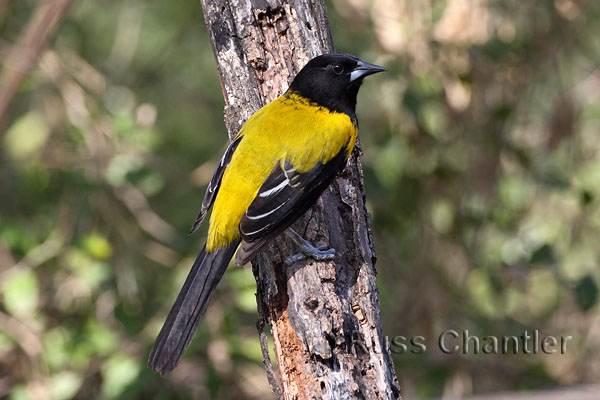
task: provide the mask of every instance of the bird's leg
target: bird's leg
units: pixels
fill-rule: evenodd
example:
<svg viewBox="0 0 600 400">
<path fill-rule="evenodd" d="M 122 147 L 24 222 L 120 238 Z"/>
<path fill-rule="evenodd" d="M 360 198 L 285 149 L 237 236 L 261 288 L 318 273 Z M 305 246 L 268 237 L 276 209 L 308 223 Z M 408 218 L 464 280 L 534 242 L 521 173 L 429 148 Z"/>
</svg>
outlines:
<svg viewBox="0 0 600 400">
<path fill-rule="evenodd" d="M 309 257 L 315 260 L 320 261 L 332 260 L 335 255 L 335 248 L 330 248 L 326 245 L 323 245 L 316 247 L 312 245 L 290 227 L 285 230 L 285 234 L 300 248 L 301 252 L 290 257 L 285 260 L 285 263 L 289 265 Z"/>
</svg>

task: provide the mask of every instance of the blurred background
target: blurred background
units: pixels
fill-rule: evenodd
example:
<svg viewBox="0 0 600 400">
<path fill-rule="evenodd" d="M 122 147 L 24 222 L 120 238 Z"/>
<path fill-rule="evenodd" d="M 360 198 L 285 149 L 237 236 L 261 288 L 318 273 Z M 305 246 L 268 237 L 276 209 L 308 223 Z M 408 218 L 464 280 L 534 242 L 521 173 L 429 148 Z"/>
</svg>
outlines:
<svg viewBox="0 0 600 400">
<path fill-rule="evenodd" d="M 372 79 L 362 88 L 358 105 L 369 208 L 374 220 L 382 320 L 385 336 L 425 336 L 428 349 L 425 354 L 395 354 L 395 364 L 405 398 L 457 398 L 499 392 L 524 392 L 600 381 L 600 327 L 598 303 L 600 245 L 600 2 L 589 0 L 333 0 L 327 3 L 337 51 L 350 52 L 391 70 Z M 182 364 L 165 380 L 145 368 L 149 349 L 203 240 L 204 231 L 188 238 L 187 231 L 199 208 L 204 189 L 226 145 L 219 80 L 198 1 L 0 0 L 0 395 L 0 399 L 110 399 L 269 398 L 256 331 L 255 284 L 249 267 L 229 269 Z M 437 350 L 437 336 L 448 328 L 485 336 L 519 335 L 537 328 L 544 335 L 572 335 L 566 355 L 446 355 Z"/>
</svg>

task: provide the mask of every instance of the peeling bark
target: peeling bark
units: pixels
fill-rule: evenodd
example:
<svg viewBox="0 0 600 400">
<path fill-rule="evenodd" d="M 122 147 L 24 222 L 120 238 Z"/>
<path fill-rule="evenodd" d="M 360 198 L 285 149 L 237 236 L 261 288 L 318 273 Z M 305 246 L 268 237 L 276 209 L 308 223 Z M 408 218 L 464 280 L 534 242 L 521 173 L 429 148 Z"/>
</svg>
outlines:
<svg viewBox="0 0 600 400">
<path fill-rule="evenodd" d="M 286 268 L 282 261 L 296 252 L 294 245 L 281 235 L 252 261 L 257 287 L 257 299 L 259 314 L 259 330 L 270 324 L 281 383 L 281 396 L 286 399 L 311 399 L 318 398 L 341 399 L 400 399 L 400 391 L 389 351 L 386 346 L 382 333 L 376 284 L 375 256 L 370 217 L 366 208 L 359 144 L 357 145 L 345 169 L 325 192 L 314 207 L 293 225 L 294 229 L 313 244 L 327 244 L 337 250 L 335 260 L 331 262 L 301 261 Z M 314 56 L 334 51 L 324 3 L 320 0 L 215 0 L 201 0 L 219 71 L 225 100 L 225 123 L 232 138 L 244 123 L 260 107 L 284 93 L 295 74 Z M 269 373 L 273 394 L 279 398 L 278 384 Z"/>
</svg>

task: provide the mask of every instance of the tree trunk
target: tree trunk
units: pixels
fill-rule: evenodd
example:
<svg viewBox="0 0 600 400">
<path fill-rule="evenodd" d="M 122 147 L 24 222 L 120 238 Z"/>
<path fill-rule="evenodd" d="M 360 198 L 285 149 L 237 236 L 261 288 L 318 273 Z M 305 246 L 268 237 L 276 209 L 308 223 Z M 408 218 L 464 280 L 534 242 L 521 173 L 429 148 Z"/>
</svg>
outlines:
<svg viewBox="0 0 600 400">
<path fill-rule="evenodd" d="M 254 274 L 257 282 L 258 323 L 269 380 L 275 396 L 290 399 L 328 398 L 333 399 L 383 399 L 400 398 L 400 392 L 391 357 L 385 344 L 380 321 L 371 220 L 365 206 L 362 168 L 359 159 L 360 151 L 358 144 L 345 169 L 309 212 L 294 224 L 294 228 L 313 244 L 327 244 L 337 250 L 335 260 L 331 262 L 317 262 L 310 259 L 287 266 L 282 261 L 298 250 L 282 235 L 252 261 Z M 284 93 L 295 74 L 314 56 L 334 51 L 324 3 L 320 0 L 253 0 L 242 2 L 235 0 L 201 0 L 221 80 L 225 102 L 225 121 L 230 137 L 234 136 L 246 120 L 262 106 Z M 268 324 L 271 329 L 281 382 L 277 382 L 272 372 L 263 327 Z"/>
</svg>

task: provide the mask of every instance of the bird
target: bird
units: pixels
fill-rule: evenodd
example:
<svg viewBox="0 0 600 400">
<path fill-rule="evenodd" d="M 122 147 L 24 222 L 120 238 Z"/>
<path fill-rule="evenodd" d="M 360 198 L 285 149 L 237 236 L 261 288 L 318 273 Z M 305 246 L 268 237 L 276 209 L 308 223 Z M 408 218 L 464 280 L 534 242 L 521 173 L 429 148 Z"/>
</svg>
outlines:
<svg viewBox="0 0 600 400">
<path fill-rule="evenodd" d="M 206 243 L 193 264 L 186 280 L 155 342 L 148 359 L 148 367 L 165 377 L 177 366 L 190 343 L 205 312 L 211 296 L 234 255 L 236 264 L 241 266 L 248 262 L 275 237 L 284 232 L 299 246 L 301 257 L 311 257 L 317 260 L 329 260 L 335 258 L 335 249 L 312 246 L 289 226 L 308 210 L 344 167 L 356 143 L 358 132 L 356 110 L 357 94 L 365 77 L 387 69 L 364 61 L 353 55 L 338 53 L 328 53 L 313 58 L 298 72 L 286 92 L 254 113 L 245 123 L 226 149 L 207 188 L 199 213 L 189 233 L 196 231 L 212 206 Z"/>
</svg>

